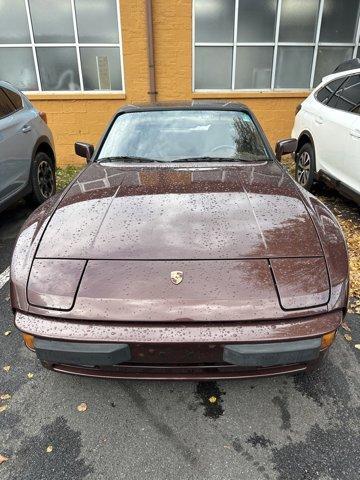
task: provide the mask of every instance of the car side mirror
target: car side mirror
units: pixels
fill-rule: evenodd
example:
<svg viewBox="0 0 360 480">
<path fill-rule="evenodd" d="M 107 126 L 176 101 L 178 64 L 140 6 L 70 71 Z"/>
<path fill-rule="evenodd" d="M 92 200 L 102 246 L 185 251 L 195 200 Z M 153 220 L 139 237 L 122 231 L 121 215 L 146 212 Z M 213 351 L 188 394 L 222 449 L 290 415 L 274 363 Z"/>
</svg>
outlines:
<svg viewBox="0 0 360 480">
<path fill-rule="evenodd" d="M 89 163 L 92 156 L 94 152 L 94 146 L 91 144 L 86 143 L 82 142 L 76 142 L 75 145 L 75 152 L 78 156 L 86 158 L 87 163 Z"/>
<path fill-rule="evenodd" d="M 281 140 L 276 143 L 275 150 L 275 154 L 278 161 L 281 161 L 281 157 L 285 155 L 290 154 L 295 152 L 297 148 L 297 139 L 291 138 L 292 139 L 287 139 Z"/>
</svg>

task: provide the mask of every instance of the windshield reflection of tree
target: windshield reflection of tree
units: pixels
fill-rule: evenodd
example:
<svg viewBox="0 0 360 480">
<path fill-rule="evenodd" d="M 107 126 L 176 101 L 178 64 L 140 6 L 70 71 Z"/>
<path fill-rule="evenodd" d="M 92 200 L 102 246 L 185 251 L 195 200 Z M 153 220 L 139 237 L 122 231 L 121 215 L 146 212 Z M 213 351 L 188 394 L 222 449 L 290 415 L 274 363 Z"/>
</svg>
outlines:
<svg viewBox="0 0 360 480">
<path fill-rule="evenodd" d="M 233 122 L 233 126 L 235 133 L 233 138 L 235 145 L 236 152 L 234 156 L 237 158 L 242 158 L 252 160 L 266 156 L 266 152 L 263 145 L 259 135 L 254 125 L 251 121 L 244 121 L 240 116 L 236 116 Z"/>
</svg>

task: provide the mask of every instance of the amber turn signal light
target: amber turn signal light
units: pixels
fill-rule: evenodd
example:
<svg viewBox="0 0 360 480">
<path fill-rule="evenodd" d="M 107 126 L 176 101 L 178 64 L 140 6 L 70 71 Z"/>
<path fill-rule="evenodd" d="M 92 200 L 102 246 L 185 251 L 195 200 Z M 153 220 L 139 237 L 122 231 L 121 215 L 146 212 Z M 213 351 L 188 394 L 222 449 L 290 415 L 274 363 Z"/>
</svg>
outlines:
<svg viewBox="0 0 360 480">
<path fill-rule="evenodd" d="M 25 344 L 27 348 L 28 348 L 32 351 L 35 351 L 34 340 L 35 340 L 34 336 L 30 335 L 31 334 L 22 333 L 22 336 Z"/>
<path fill-rule="evenodd" d="M 40 111 L 39 114 L 39 115 L 46 124 L 47 124 L 47 116 L 45 112 Z"/>
<path fill-rule="evenodd" d="M 330 332 L 322 336 L 321 346 L 321 350 L 328 348 L 333 342 L 335 338 L 336 332 L 337 331 L 332 331 L 334 332 Z"/>
</svg>

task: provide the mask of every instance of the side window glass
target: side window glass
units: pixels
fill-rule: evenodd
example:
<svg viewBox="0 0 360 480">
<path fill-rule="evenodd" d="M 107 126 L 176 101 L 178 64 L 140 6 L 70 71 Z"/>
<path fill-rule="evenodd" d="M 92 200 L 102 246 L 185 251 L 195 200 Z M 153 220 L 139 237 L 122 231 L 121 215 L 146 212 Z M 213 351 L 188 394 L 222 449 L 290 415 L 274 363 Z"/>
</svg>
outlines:
<svg viewBox="0 0 360 480">
<path fill-rule="evenodd" d="M 0 119 L 9 115 L 14 111 L 14 108 L 10 100 L 6 95 L 2 88 L 0 88 Z"/>
<path fill-rule="evenodd" d="M 360 75 L 354 75 L 349 77 L 342 87 L 336 92 L 337 101 L 336 108 L 345 111 L 353 111 L 360 103 Z"/>
<path fill-rule="evenodd" d="M 333 108 L 337 108 L 338 99 L 338 95 L 341 90 L 341 88 L 328 100 L 327 104 L 328 106 Z"/>
<path fill-rule="evenodd" d="M 328 104 L 327 103 L 332 94 L 332 92 L 328 89 L 328 85 L 326 85 L 326 86 L 319 90 L 317 94 L 316 95 L 317 100 L 322 103 L 324 104 Z"/>
<path fill-rule="evenodd" d="M 316 96 L 317 100 L 326 105 L 332 106 L 334 106 L 329 104 L 333 96 L 333 95 L 336 91 L 344 82 L 347 77 L 342 77 L 337 79 L 330 82 L 321 89 L 319 91 Z"/>
<path fill-rule="evenodd" d="M 13 105 L 15 109 L 15 110 L 19 110 L 23 108 L 23 105 L 21 97 L 17 93 L 10 90 L 4 87 L 2 89 L 5 93 Z"/>
</svg>

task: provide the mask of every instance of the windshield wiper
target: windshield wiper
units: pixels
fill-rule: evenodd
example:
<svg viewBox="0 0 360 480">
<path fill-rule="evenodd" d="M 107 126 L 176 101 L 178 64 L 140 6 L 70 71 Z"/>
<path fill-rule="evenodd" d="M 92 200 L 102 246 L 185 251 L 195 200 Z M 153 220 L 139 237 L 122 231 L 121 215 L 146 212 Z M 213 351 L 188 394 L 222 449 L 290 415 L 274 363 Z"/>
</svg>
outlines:
<svg viewBox="0 0 360 480">
<path fill-rule="evenodd" d="M 253 159 L 238 158 L 226 157 L 216 157 L 205 156 L 201 157 L 192 157 L 180 158 L 172 161 L 177 162 L 254 162 L 259 161 L 272 160 L 268 157 L 264 157 Z"/>
<path fill-rule="evenodd" d="M 142 163 L 163 163 L 161 160 L 144 157 L 132 156 L 114 156 L 110 157 L 105 157 L 98 159 L 97 160 L 98 163 L 105 162 L 115 162 L 119 161 L 123 162 Z"/>
<path fill-rule="evenodd" d="M 152 158 L 132 156 L 114 156 L 110 157 L 105 157 L 95 160 L 99 163 L 104 162 L 118 162 L 141 163 L 170 163 L 168 164 L 179 162 L 240 162 L 252 162 L 272 160 L 268 157 L 264 157 L 253 159 L 238 158 L 224 157 L 213 157 L 209 156 L 195 157 L 187 157 L 168 160 L 152 159 Z"/>
</svg>

